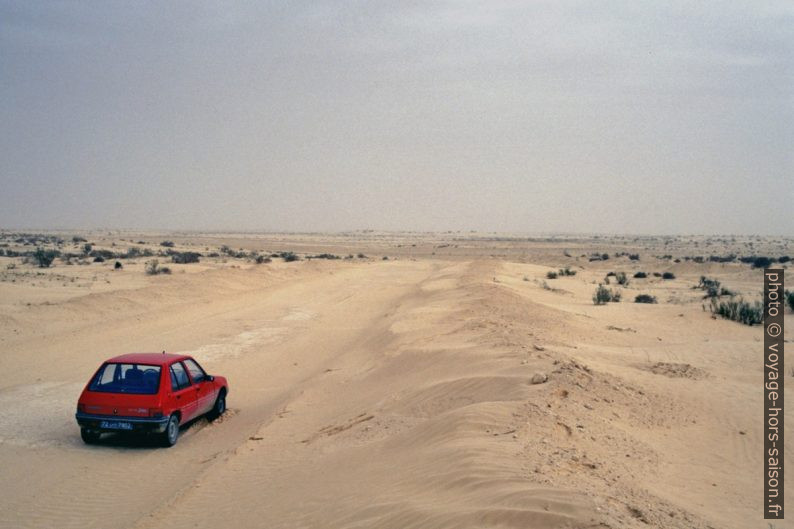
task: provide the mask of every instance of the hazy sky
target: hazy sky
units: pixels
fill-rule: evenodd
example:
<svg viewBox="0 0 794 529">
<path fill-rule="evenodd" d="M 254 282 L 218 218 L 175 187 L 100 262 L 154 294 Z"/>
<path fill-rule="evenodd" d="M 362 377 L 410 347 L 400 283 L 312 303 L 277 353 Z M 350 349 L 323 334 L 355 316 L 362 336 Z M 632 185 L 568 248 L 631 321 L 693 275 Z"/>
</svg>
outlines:
<svg viewBox="0 0 794 529">
<path fill-rule="evenodd" d="M 0 0 L 0 228 L 25 227 L 311 230 L 380 229 L 656 233 L 762 233 L 794 235 L 794 4 L 790 0 L 735 2 L 548 1 L 348 2 L 48 2 Z"/>
</svg>

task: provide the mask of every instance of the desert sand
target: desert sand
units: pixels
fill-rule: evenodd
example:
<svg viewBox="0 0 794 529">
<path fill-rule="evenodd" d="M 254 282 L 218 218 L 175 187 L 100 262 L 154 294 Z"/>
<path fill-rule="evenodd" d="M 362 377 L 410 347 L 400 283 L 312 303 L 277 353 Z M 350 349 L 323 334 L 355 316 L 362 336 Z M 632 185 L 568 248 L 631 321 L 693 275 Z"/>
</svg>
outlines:
<svg viewBox="0 0 794 529">
<path fill-rule="evenodd" d="M 762 272 L 742 263 L 693 262 L 684 256 L 737 254 L 792 255 L 794 243 L 787 238 L 627 237 L 527 237 L 469 233 L 223 234 L 106 232 L 80 233 L 95 247 L 119 251 L 135 246 L 160 252 L 163 239 L 175 240 L 176 248 L 208 254 L 223 246 L 268 254 L 292 250 L 301 260 L 261 262 L 221 254 L 194 264 L 171 264 L 171 275 L 145 275 L 147 257 L 97 263 L 78 258 L 41 269 L 19 257 L 0 257 L 0 524 L 8 528 L 296 528 L 607 528 L 728 528 L 767 527 L 762 518 L 762 336 L 760 328 L 712 317 L 696 284 L 703 274 L 751 299 L 760 298 Z M 193 354 L 210 373 L 226 375 L 231 383 L 227 414 L 212 424 L 202 419 L 184 428 L 177 446 L 163 450 L 134 437 L 106 436 L 99 445 L 83 445 L 73 415 L 78 394 L 101 361 L 119 353 L 162 350 Z M 631 279 L 620 302 L 594 306 L 592 293 L 608 271 L 648 272 L 648 279 Z M 577 274 L 548 280 L 547 272 L 567 266 Z M 658 304 L 634 304 L 635 294 L 656 295 Z M 794 318 L 786 312 L 786 340 L 791 342 Z M 305 259 L 324 252 L 352 259 Z M 7 248 L 26 249 L 6 231 Z M 63 250 L 80 251 L 69 232 Z M 609 253 L 607 261 L 589 261 L 591 253 Z M 670 271 L 676 279 L 664 280 L 651 274 Z M 787 488 L 786 503 L 794 509 L 792 487 Z M 615 254 L 638 253 L 637 261 Z"/>
</svg>

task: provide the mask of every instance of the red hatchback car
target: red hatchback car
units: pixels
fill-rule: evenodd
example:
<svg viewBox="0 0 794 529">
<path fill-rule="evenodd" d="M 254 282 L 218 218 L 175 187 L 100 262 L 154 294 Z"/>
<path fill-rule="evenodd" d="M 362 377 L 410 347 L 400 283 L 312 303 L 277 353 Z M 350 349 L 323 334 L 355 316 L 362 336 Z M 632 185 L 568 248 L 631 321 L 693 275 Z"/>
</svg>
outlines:
<svg viewBox="0 0 794 529">
<path fill-rule="evenodd" d="M 85 443 L 97 442 L 103 432 L 137 432 L 158 435 L 164 446 L 171 446 L 176 443 L 181 425 L 203 415 L 213 420 L 225 412 L 228 383 L 224 377 L 208 375 L 191 356 L 161 353 L 136 353 L 118 356 L 105 361 L 85 387 L 78 401 L 76 419 L 81 429 L 81 437 Z"/>
</svg>

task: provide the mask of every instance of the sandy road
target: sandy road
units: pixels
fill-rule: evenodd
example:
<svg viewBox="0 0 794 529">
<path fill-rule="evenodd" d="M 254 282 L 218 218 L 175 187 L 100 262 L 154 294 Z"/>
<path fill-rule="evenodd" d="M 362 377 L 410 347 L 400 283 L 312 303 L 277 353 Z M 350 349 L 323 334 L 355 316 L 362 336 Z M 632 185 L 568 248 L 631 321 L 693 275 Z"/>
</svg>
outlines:
<svg viewBox="0 0 794 529">
<path fill-rule="evenodd" d="M 301 382 L 321 375 L 332 360 L 343 352 L 439 266 L 411 263 L 394 264 L 402 270 L 397 274 L 375 266 L 339 271 L 316 270 L 272 285 L 254 272 L 238 274 L 235 296 L 222 289 L 215 300 L 204 299 L 217 285 L 195 295 L 185 289 L 163 307 L 159 300 L 145 307 L 144 317 L 131 312 L 126 319 L 115 310 L 116 296 L 106 296 L 93 304 L 100 317 L 113 317 L 115 326 L 76 323 L 79 334 L 70 329 L 38 337 L 35 326 L 28 330 L 33 336 L 23 336 L 3 355 L 4 390 L 0 395 L 0 431 L 4 441 L 0 448 L 0 465 L 4 469 L 4 493 L 0 502 L 0 524 L 5 527 L 126 527 L 134 525 L 165 504 L 205 473 L 217 459 L 227 458 L 281 409 Z M 155 350 L 167 346 L 169 350 L 193 350 L 208 370 L 226 374 L 232 383 L 229 417 L 212 426 L 202 420 L 184 431 L 179 443 L 173 450 L 155 450 L 119 439 L 93 447 L 82 446 L 72 415 L 75 399 L 97 359 L 125 348 Z M 122 294 L 143 304 L 149 293 L 145 290 Z M 212 283 L 215 279 L 210 275 L 202 280 Z"/>
</svg>

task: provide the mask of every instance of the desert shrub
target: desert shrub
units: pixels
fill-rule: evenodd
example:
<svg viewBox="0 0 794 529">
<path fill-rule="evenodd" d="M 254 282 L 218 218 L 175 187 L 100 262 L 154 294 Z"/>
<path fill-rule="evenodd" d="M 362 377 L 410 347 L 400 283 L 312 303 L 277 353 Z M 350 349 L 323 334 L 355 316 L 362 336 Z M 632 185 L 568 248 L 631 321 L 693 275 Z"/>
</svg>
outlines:
<svg viewBox="0 0 794 529">
<path fill-rule="evenodd" d="M 782 264 L 790 261 L 790 257 L 786 255 L 785 255 L 778 258 L 777 261 Z"/>
<path fill-rule="evenodd" d="M 389 257 L 387 256 L 383 256 L 382 260 L 387 261 L 385 260 L 389 260 Z"/>
<path fill-rule="evenodd" d="M 701 276 L 699 280 L 698 284 L 696 288 L 699 288 L 703 290 L 707 290 L 709 288 L 713 287 L 718 289 L 720 286 L 720 282 L 715 279 L 711 279 L 705 276 Z"/>
<path fill-rule="evenodd" d="M 629 284 L 629 280 L 624 272 L 618 272 L 615 277 L 618 284 L 624 286 L 628 286 Z"/>
<path fill-rule="evenodd" d="M 175 243 L 171 241 L 167 240 L 165 240 L 160 243 L 160 246 L 171 248 L 175 247 Z"/>
<path fill-rule="evenodd" d="M 647 278 L 647 274 L 645 272 L 639 271 L 632 276 L 635 278 L 643 278 L 641 279 Z"/>
<path fill-rule="evenodd" d="M 340 259 L 340 257 L 336 255 L 327 253 L 322 254 L 311 256 L 306 257 L 309 259 L 324 259 L 333 260 Z"/>
<path fill-rule="evenodd" d="M 45 248 L 38 247 L 35 252 L 33 252 L 32 256 L 37 265 L 42 268 L 45 268 L 50 266 L 56 257 L 60 255 L 60 251 L 51 249 L 47 250 L 43 249 Z"/>
<path fill-rule="evenodd" d="M 126 258 L 130 259 L 135 258 L 142 256 L 151 256 L 152 252 L 149 250 L 142 250 L 136 247 L 130 247 L 125 253 L 117 255 L 120 258 Z"/>
<path fill-rule="evenodd" d="M 768 257 L 760 256 L 755 258 L 752 262 L 752 268 L 768 268 L 774 261 Z"/>
<path fill-rule="evenodd" d="M 220 250 L 220 253 L 227 255 L 233 256 L 234 254 L 233 250 L 227 245 L 222 245 L 219 250 Z"/>
<path fill-rule="evenodd" d="M 629 253 L 628 258 L 633 261 L 638 261 L 639 259 L 639 254 L 630 254 Z"/>
<path fill-rule="evenodd" d="M 607 253 L 604 253 L 600 255 L 602 260 L 607 260 L 609 259 L 609 255 Z"/>
<path fill-rule="evenodd" d="M 116 261 L 114 265 L 114 269 L 117 270 L 119 270 L 123 268 L 123 266 L 121 262 L 120 261 Z"/>
<path fill-rule="evenodd" d="M 775 259 L 764 256 L 758 256 L 754 255 L 752 256 L 747 256 L 739 257 L 738 260 L 743 263 L 747 264 L 751 264 L 753 268 L 766 268 L 776 261 Z"/>
<path fill-rule="evenodd" d="M 608 302 L 616 302 L 620 301 L 621 297 L 621 292 L 618 290 L 614 290 L 607 288 L 603 285 L 599 284 L 593 296 L 593 300 L 594 304 L 599 305 L 604 304 Z"/>
<path fill-rule="evenodd" d="M 95 258 L 97 257 L 101 257 L 105 260 L 114 259 L 115 255 L 112 251 L 108 250 L 91 250 L 88 255 Z"/>
<path fill-rule="evenodd" d="M 640 294 L 635 297 L 635 303 L 639 303 L 656 304 L 658 299 L 654 296 L 646 294 Z"/>
<path fill-rule="evenodd" d="M 549 279 L 555 279 L 558 277 L 558 273 L 554 271 L 548 271 L 546 275 L 546 278 Z"/>
<path fill-rule="evenodd" d="M 606 277 L 612 277 L 616 276 L 616 272 L 612 271 L 611 271 L 606 274 Z"/>
<path fill-rule="evenodd" d="M 220 256 L 221 255 L 217 252 L 211 252 L 207 254 L 207 257 L 216 258 Z"/>
<path fill-rule="evenodd" d="M 74 244 L 78 244 L 81 242 L 86 242 L 88 241 L 84 238 L 79 236 L 74 236 L 73 238 L 72 236 L 72 241 Z"/>
<path fill-rule="evenodd" d="M 744 300 L 731 298 L 725 301 L 718 301 L 712 298 L 712 313 L 727 319 L 749 325 L 760 324 L 763 320 L 763 305 L 759 300 L 751 303 Z"/>
<path fill-rule="evenodd" d="M 159 266 L 159 262 L 156 258 L 145 263 L 145 272 L 147 275 L 170 274 L 171 272 L 170 268 L 166 267 Z"/>
<path fill-rule="evenodd" d="M 172 262 L 180 264 L 198 263 L 200 260 L 201 254 L 196 252 L 175 252 L 171 254 Z"/>
<path fill-rule="evenodd" d="M 86 243 L 83 247 L 83 252 L 85 255 L 89 255 L 92 252 L 93 248 L 91 244 Z"/>
<path fill-rule="evenodd" d="M 268 263 L 271 262 L 271 258 L 261 255 L 257 255 L 254 261 L 258 264 Z"/>
<path fill-rule="evenodd" d="M 792 312 L 794 312 L 794 291 L 785 290 L 785 297 L 786 303 L 789 307 Z"/>
<path fill-rule="evenodd" d="M 98 256 L 94 257 L 93 262 L 98 263 L 100 263 L 105 262 L 105 258 L 100 255 L 96 255 Z"/>
<path fill-rule="evenodd" d="M 288 252 L 280 252 L 277 256 L 282 258 L 285 262 L 292 262 L 300 260 L 299 256 L 298 256 L 294 253 L 290 251 Z"/>
<path fill-rule="evenodd" d="M 701 276 L 698 285 L 693 288 L 697 288 L 707 291 L 703 298 L 712 298 L 720 296 L 720 282 L 715 279 L 711 279 L 705 276 Z"/>
<path fill-rule="evenodd" d="M 726 262 L 732 262 L 736 260 L 736 254 L 730 254 L 729 255 L 723 256 L 714 255 L 710 255 L 708 259 L 711 262 L 725 263 Z"/>
<path fill-rule="evenodd" d="M 569 267 L 565 267 L 560 269 L 559 268 L 558 275 L 563 276 L 575 276 L 577 272 L 575 270 L 571 270 Z"/>
<path fill-rule="evenodd" d="M 734 291 L 732 291 L 727 288 L 723 287 L 721 287 L 719 295 L 722 296 L 735 296 L 738 294 Z"/>
<path fill-rule="evenodd" d="M 662 279 L 668 280 L 671 280 L 676 278 L 675 274 L 671 272 L 665 272 L 661 275 Z"/>
<path fill-rule="evenodd" d="M 357 258 L 362 259 L 366 258 L 366 255 L 362 253 L 358 253 L 357 256 Z"/>
</svg>

